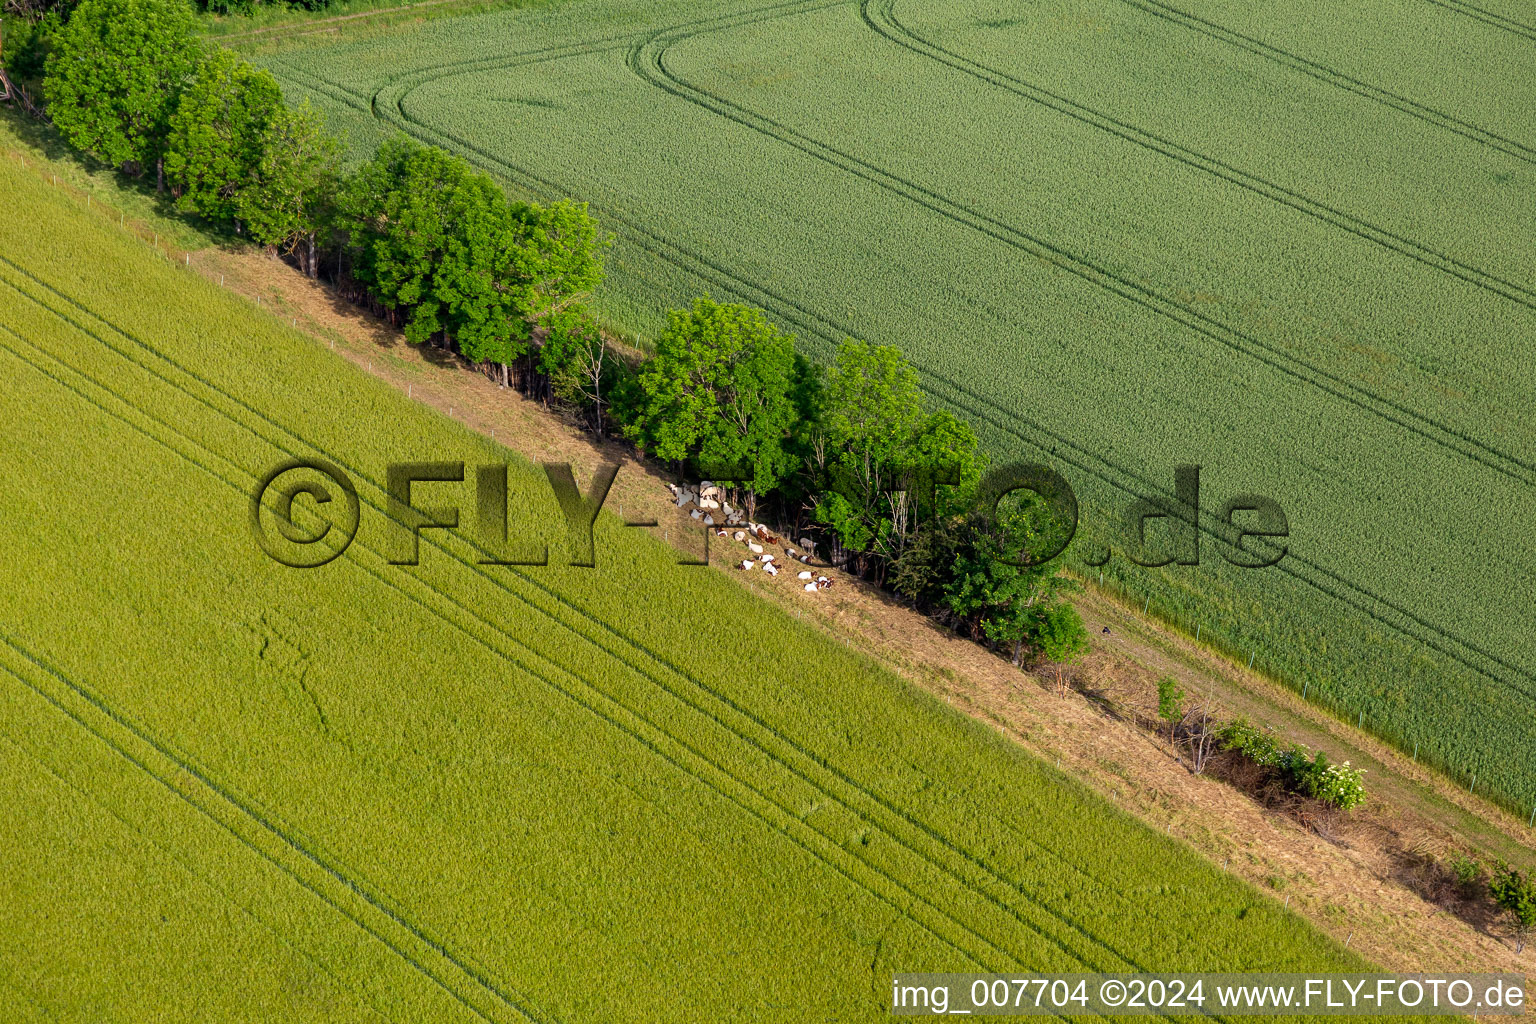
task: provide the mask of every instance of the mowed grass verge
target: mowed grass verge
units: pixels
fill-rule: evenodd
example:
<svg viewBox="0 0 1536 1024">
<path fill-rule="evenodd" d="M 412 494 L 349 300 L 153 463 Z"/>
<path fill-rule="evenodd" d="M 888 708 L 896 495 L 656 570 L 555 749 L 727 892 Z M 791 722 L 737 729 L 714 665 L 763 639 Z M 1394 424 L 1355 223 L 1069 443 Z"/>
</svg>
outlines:
<svg viewBox="0 0 1536 1024">
<path fill-rule="evenodd" d="M 1361 962 L 1264 898 L 995 736 L 715 575 L 674 565 L 675 553 L 606 516 L 597 526 L 597 569 L 566 568 L 557 508 L 536 468 L 512 467 L 513 526 L 550 542 L 550 567 L 479 566 L 472 533 L 426 534 L 418 568 L 385 564 L 382 471 L 390 460 L 504 461 L 508 453 L 419 406 L 86 212 L 19 169 L 0 163 L 0 181 L 20 215 L 0 225 L 0 353 L 12 470 L 0 483 L 7 565 L 0 609 L 8 829 L 0 973 L 37 1015 L 174 1019 L 382 1020 L 847 1019 L 883 1016 L 890 972 L 908 969 L 1357 969 Z M 257 551 L 247 524 L 251 488 L 288 457 L 325 457 L 351 472 L 362 502 L 362 529 L 348 553 L 320 570 L 287 570 Z"/>
<path fill-rule="evenodd" d="M 417 33 L 269 58 L 284 85 L 325 105 L 360 154 L 395 129 L 461 152 L 524 193 L 588 198 L 619 237 L 604 312 L 641 328 L 700 291 L 758 304 L 823 358 L 846 334 L 901 345 L 935 397 L 974 422 L 996 460 L 1048 460 L 1068 477 L 1083 503 L 1083 540 L 1116 550 L 1106 573 L 1194 632 L 1529 816 L 1536 797 L 1536 767 L 1524 753 L 1536 739 L 1536 649 L 1527 623 L 1496 611 L 1536 557 L 1536 425 L 1525 397 L 1536 380 L 1527 342 L 1536 336 L 1536 256 L 1524 213 L 1536 191 L 1536 139 L 1516 113 L 1532 84 L 1518 75 L 1528 38 L 1432 3 L 1339 17 L 1350 50 L 1251 24 L 1227 27 L 1215 3 L 1193 12 L 1148 0 L 1036 5 L 1022 15 L 1003 3 L 807 2 L 656 6 L 643 18 L 627 5 L 598 2 L 440 22 Z M 1136 498 L 1170 494 L 1179 463 L 1202 465 L 1201 565 L 1148 571 L 1126 561 L 1122 514 Z M 1236 569 L 1222 559 L 1221 505 L 1246 492 L 1272 496 L 1289 514 L 1288 555 L 1270 570 Z M 1432 71 L 1471 47 L 1489 55 L 1454 86 Z M 1400 60 L 1404 40 L 1418 40 L 1436 56 L 1419 69 Z"/>
</svg>

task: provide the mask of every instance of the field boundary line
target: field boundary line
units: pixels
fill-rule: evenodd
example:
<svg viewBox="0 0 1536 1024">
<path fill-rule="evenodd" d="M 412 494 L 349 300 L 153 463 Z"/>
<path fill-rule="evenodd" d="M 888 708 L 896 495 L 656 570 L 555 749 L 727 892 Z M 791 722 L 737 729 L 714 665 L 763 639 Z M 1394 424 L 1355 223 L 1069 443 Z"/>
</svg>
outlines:
<svg viewBox="0 0 1536 1024">
<path fill-rule="evenodd" d="M 866 24 L 888 40 L 915 53 L 1097 129 L 1239 187 L 1453 277 L 1536 311 L 1536 291 L 1460 260 L 1429 245 L 1378 226 L 1335 207 L 1119 119 L 937 44 L 907 27 L 896 15 L 897 0 L 860 0 L 861 14 Z"/>
<path fill-rule="evenodd" d="M 840 804 L 872 825 L 877 825 L 893 837 L 898 830 L 877 821 L 883 811 L 907 827 L 915 830 L 943 850 L 945 855 L 958 855 L 972 867 L 992 877 L 979 881 L 965 878 L 954 866 L 945 864 L 942 858 L 921 851 L 908 840 L 899 840 L 908 852 L 953 878 L 959 885 L 976 893 L 984 900 L 990 902 L 1006 915 L 1019 918 L 1019 910 L 991 895 L 993 885 L 1011 885 L 1009 877 L 993 866 L 965 849 L 955 846 L 921 821 L 895 807 L 888 801 L 845 774 L 746 710 L 647 647 L 580 607 L 527 574 L 510 567 L 512 575 L 552 598 L 557 603 L 646 656 L 707 696 L 705 702 L 711 698 L 742 717 L 811 763 L 813 772 L 818 769 L 831 775 L 841 784 L 875 805 L 875 811 L 857 809 L 858 799 L 850 800 L 847 795 L 835 795 L 826 782 L 813 780 L 803 768 L 793 767 L 784 757 L 769 750 L 760 739 L 749 737 L 739 729 L 724 722 L 719 711 L 711 711 L 680 693 L 643 668 L 524 595 L 510 588 L 498 575 L 487 572 L 483 566 L 469 566 L 470 571 L 505 593 L 558 624 L 580 640 L 595 647 L 623 664 L 638 676 L 647 680 L 658 689 L 698 713 L 711 719 L 719 726 L 777 763 L 824 796 Z M 151 346 L 43 282 L 39 284 L 80 308 L 84 312 L 136 345 L 155 355 L 221 397 L 243 407 L 302 446 L 315 448 L 377 490 L 383 489 L 365 473 L 334 454 L 310 443 L 264 414 L 247 406 L 158 352 Z M 1026 899 L 1026 904 L 1127 962 L 1135 963 L 1102 938 L 1088 931 L 1075 921 L 1058 913 L 1046 905 Z M 1097 876 L 1072 863 L 1053 849 L 1025 836 L 1024 840 L 1043 854 L 1100 886 L 1108 886 L 1125 900 L 1125 894 Z M 569 673 L 560 662 L 493 624 L 485 623 L 515 643 L 523 647 L 535 656 Z M 268 443 L 294 457 L 299 453 L 267 437 L 222 410 L 213 410 Z M 172 387 L 188 391 L 137 360 L 131 360 Z M 433 546 L 439 548 L 450 557 L 457 557 L 435 538 L 423 538 Z M 76 327 L 111 348 L 116 348 L 76 323 Z M 366 497 L 369 505 L 384 515 L 383 506 Z M 466 545 L 482 554 L 490 554 L 466 539 Z M 1036 926 L 1020 919 L 1021 924 L 1036 930 Z M 54 313 L 69 322 L 68 317 L 53 309 Z M 0 261 L 15 267 L 8 259 L 0 257 Z M 47 308 L 46 304 L 29 295 L 32 300 Z M 736 780 L 754 789 L 750 782 Z M 733 777 L 728 770 L 720 769 L 729 777 Z M 31 274 L 22 269 L 23 274 L 30 278 Z"/>
<path fill-rule="evenodd" d="M 272 925 L 231 893 L 216 883 L 209 874 L 194 867 L 183 856 L 165 844 L 149 836 L 141 826 L 131 821 L 97 794 L 67 778 L 41 755 L 15 736 L 0 731 L 0 740 L 12 747 L 65 787 L 82 797 L 114 819 L 130 834 L 138 837 L 149 847 L 157 850 L 192 880 L 218 896 L 277 940 L 332 979 L 340 990 L 351 991 L 371 1005 L 367 1007 L 379 1019 L 395 1024 L 399 1020 L 377 1005 L 377 996 L 370 997 L 359 988 L 341 980 L 325 961 L 314 956 Z M 33 689 L 8 666 L 4 666 L 5 673 Z"/>
<path fill-rule="evenodd" d="M 1338 601 L 1401 636 L 1425 646 L 1477 674 L 1530 697 L 1521 685 L 1476 660 L 1484 659 L 1523 679 L 1531 677 L 1526 671 L 1352 581 L 1290 554 L 1276 568 L 1327 598 Z M 661 261 L 741 299 L 759 305 L 825 343 L 822 352 L 835 348 L 839 337 L 822 325 L 837 327 L 844 336 L 857 336 L 856 330 L 757 283 L 749 282 L 700 253 L 670 240 L 620 212 L 607 209 L 606 214 L 635 233 L 631 241 Z M 1003 425 L 1001 429 L 1040 451 L 1063 458 L 1120 491 L 1135 496 L 1152 484 L 1133 472 L 1106 462 L 1107 471 L 1092 464 L 1101 460 L 1064 437 L 970 390 L 918 361 L 915 363 L 925 374 L 1002 416 L 1014 418 L 1053 441 L 1047 442 L 1020 432 L 1017 426 Z M 568 189 L 444 129 L 430 127 L 399 110 L 396 125 L 426 141 L 456 149 L 478 158 L 482 165 L 535 196 L 557 199 L 568 193 Z M 1330 576 L 1355 598 L 1289 566 L 1294 559 L 1309 569 Z M 1207 524 L 1197 524 L 1204 534 L 1220 541 L 1224 535 Z M 1116 474 L 1144 483 L 1142 491 L 1132 491 Z M 370 105 L 376 115 L 386 120 L 376 101 L 389 85 L 376 92 Z M 966 410 L 969 406 L 939 396 L 942 400 Z M 1060 455 L 1063 448 L 1077 453 L 1077 458 Z M 344 92 L 344 85 L 328 83 Z M 988 418 L 995 426 L 1003 421 Z M 309 71 L 305 77 L 320 78 Z M 1417 630 L 1428 632 L 1429 640 Z"/>
<path fill-rule="evenodd" d="M 1410 115 L 1527 163 L 1536 163 L 1536 148 L 1527 145 L 1359 79 L 1327 66 L 1156 0 L 1117 0 L 1121 3 L 1190 30 L 1244 50 L 1334 86 Z"/>
<path fill-rule="evenodd" d="M 931 934 L 941 942 L 950 946 L 980 966 L 987 966 L 986 962 L 976 956 L 974 952 L 964 949 L 951 937 L 944 935 L 932 925 L 914 914 L 911 904 L 903 905 L 888 895 L 880 892 L 867 881 L 860 881 L 851 870 L 830 861 L 825 852 L 818 852 L 802 837 L 798 837 L 789 830 L 772 822 L 769 818 L 771 813 L 749 806 L 739 798 L 732 796 L 716 782 L 712 782 L 702 776 L 690 771 L 680 763 L 676 757 L 663 751 L 654 740 L 648 739 L 622 724 L 614 717 L 562 687 L 548 676 L 529 666 L 515 656 L 501 649 L 460 622 L 456 621 L 441 610 L 432 606 L 426 599 L 410 593 L 386 575 L 364 564 L 354 557 L 352 561 L 380 582 L 420 605 L 460 631 L 496 656 L 510 661 L 531 678 L 542 683 L 635 740 L 643 747 L 667 761 L 685 776 L 701 783 L 713 790 L 728 802 L 734 804 L 764 824 L 770 831 L 788 839 L 816 860 L 821 862 L 876 899 Z M 643 722 L 666 739 L 679 746 L 740 788 L 745 789 L 785 818 L 793 827 L 797 824 L 822 844 L 842 854 L 865 871 L 904 891 L 915 900 L 926 905 L 930 911 L 958 926 L 961 930 L 969 933 L 997 952 L 1009 957 L 1013 955 L 971 927 L 957 920 L 925 897 L 911 890 L 906 884 L 891 877 L 874 865 L 856 858 L 840 848 L 835 838 L 824 833 L 802 821 L 788 809 L 779 805 L 756 787 L 742 781 L 695 749 L 686 741 L 673 735 L 621 702 L 601 690 L 597 689 L 546 655 L 507 633 L 504 629 L 487 620 L 458 600 L 426 584 L 416 581 L 432 595 L 452 605 L 460 611 L 474 619 L 494 634 L 500 634 L 517 646 L 521 647 L 538 660 L 547 663 L 561 674 L 599 695 L 603 700 L 620 708 L 622 712 Z M 998 903 L 986 892 L 968 886 L 960 879 L 962 885 L 972 897 L 985 902 L 990 902 L 1005 915 L 1012 917 L 1029 932 L 1041 940 L 1056 947 L 1080 963 L 1089 964 L 1095 962 L 1071 950 L 1058 939 L 1041 930 L 1040 926 L 1027 920 L 1016 910 Z M 164 429 L 180 435 L 192 444 L 207 451 L 223 461 L 230 461 L 215 453 L 201 442 L 183 433 L 180 429 L 169 424 L 127 401 L 107 385 L 78 369 L 71 367 L 71 372 L 85 377 L 96 387 L 112 395 L 117 400 L 157 423 Z M 238 484 L 226 478 L 222 474 L 181 451 L 142 427 L 132 423 L 120 415 L 111 412 L 82 394 L 83 398 L 131 426 L 190 461 L 242 495 L 247 494 Z M 1049 916 L 1056 916 L 1047 906 L 1026 899 L 1025 905 Z M 43 373 L 69 389 L 81 393 L 55 376 L 34 365 L 33 369 Z M 837 798 L 822 790 L 824 796 L 852 810 L 846 799 Z M 1084 932 L 1078 927 L 1078 931 L 1091 941 L 1095 941 L 1103 947 L 1103 942 Z M 252 431 L 251 433 L 258 439 L 268 444 L 275 443 Z M 930 866 L 943 870 L 943 866 L 930 860 Z M 90 332 L 72 323 L 77 329 L 90 336 Z M 235 420 L 230 420 L 238 426 L 243 426 L 247 431 L 251 429 Z M 359 541 L 351 547 L 368 547 Z M 56 362 L 58 357 L 43 353 Z M 444 548 L 449 557 L 455 557 L 452 552 Z M 815 784 L 807 782 L 814 789 L 820 789 Z M 0 327 L 8 333 L 15 334 L 6 328 Z M 10 348 L 1 342 L 0 348 Z M 228 416 L 214 409 L 215 413 Z M 1104 946 L 1113 954 L 1113 949 Z M 161 381 L 175 388 L 167 381 Z M 236 466 L 237 472 L 243 472 Z M 537 605 L 530 605 L 537 610 Z"/>
</svg>

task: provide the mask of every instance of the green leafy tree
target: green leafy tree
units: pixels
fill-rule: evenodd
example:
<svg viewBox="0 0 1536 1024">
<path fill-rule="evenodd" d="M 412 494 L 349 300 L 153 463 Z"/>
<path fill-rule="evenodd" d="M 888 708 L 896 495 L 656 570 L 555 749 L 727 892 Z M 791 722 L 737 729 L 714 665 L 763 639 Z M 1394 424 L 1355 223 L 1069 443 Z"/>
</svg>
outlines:
<svg viewBox="0 0 1536 1024">
<path fill-rule="evenodd" d="M 749 490 L 758 495 L 774 489 L 793 463 L 786 441 L 795 423 L 796 412 L 791 396 L 795 363 L 792 336 L 782 333 L 754 308 L 699 298 L 690 311 L 671 311 L 667 328 L 657 337 L 655 356 L 640 367 L 635 380 L 639 401 L 625 432 L 645 450 L 663 459 L 690 460 L 705 466 L 741 466 L 750 470 Z"/>
<path fill-rule="evenodd" d="M 528 351 L 531 328 L 521 312 L 521 266 L 524 260 L 521 237 L 524 207 L 514 208 L 490 178 L 469 174 L 449 187 L 444 197 L 446 227 L 443 254 L 432 271 L 431 296 L 444 307 L 443 328 L 453 334 L 467 359 L 500 365 L 505 384 L 508 365 Z"/>
<path fill-rule="evenodd" d="M 1066 599 L 1054 597 L 1036 605 L 1032 617 L 1033 623 L 1027 637 L 1029 643 L 1047 660 L 1058 666 L 1058 681 L 1060 665 L 1073 663 L 1089 651 L 1089 635 L 1075 607 Z"/>
<path fill-rule="evenodd" d="M 339 181 L 339 142 L 326 131 L 322 115 L 306 100 L 296 108 L 278 106 L 260 134 L 258 158 L 245 184 L 237 192 L 236 216 L 246 224 L 252 237 L 264 244 L 300 254 L 302 266 L 311 279 L 317 276 L 317 238 L 334 205 Z"/>
<path fill-rule="evenodd" d="M 552 317 L 578 303 L 582 295 L 600 280 L 602 241 L 584 205 L 561 202 L 549 207 L 510 202 L 492 180 L 446 152 L 398 136 L 390 140 L 354 175 L 338 198 L 336 223 L 356 251 L 354 273 L 386 307 L 404 312 L 406 339 L 418 345 L 437 335 L 457 343 L 467 359 L 500 365 L 505 384 L 508 364 L 528 351 L 534 330 L 547 330 Z"/>
<path fill-rule="evenodd" d="M 947 591 L 962 554 L 967 548 L 970 526 L 964 516 L 942 516 L 929 518 L 919 523 L 910 540 L 893 560 L 889 583 L 897 591 L 926 609 L 947 608 Z"/>
<path fill-rule="evenodd" d="M 812 465 L 825 482 L 815 500 L 815 518 L 833 531 L 846 549 L 894 555 L 892 536 L 900 531 L 901 507 L 897 492 L 906 471 L 914 462 L 914 440 L 926 417 L 917 375 L 897 348 L 848 339 L 840 345 L 835 360 L 826 372 L 822 390 L 822 407 Z"/>
<path fill-rule="evenodd" d="M 1061 597 L 1072 585 L 1054 563 L 1016 564 L 1018 551 L 1025 549 L 1038 532 L 1036 513 L 1043 502 L 1033 494 L 1023 500 L 997 510 L 997 515 L 973 513 L 968 522 L 968 537 L 956 546 L 953 568 L 944 592 L 948 609 L 963 621 L 971 621 L 973 635 L 982 635 L 994 643 L 1012 649 L 1012 663 L 1020 664 L 1025 650 L 1037 651 L 1053 662 L 1069 662 L 1086 648 L 1086 633 L 1074 608 Z"/>
<path fill-rule="evenodd" d="M 548 319 L 580 302 L 601 282 L 603 274 L 602 252 L 612 243 L 612 238 L 602 236 L 585 203 L 562 199 L 546 207 L 529 204 L 519 208 L 520 236 L 518 241 L 521 259 L 516 268 L 517 303 L 520 314 L 530 324 L 544 324 Z"/>
<path fill-rule="evenodd" d="M 1172 741 L 1177 722 L 1183 717 L 1184 711 L 1183 704 L 1185 693 L 1176 679 L 1170 676 L 1163 676 L 1157 683 L 1159 717 L 1168 722 L 1170 730 L 1170 741 Z"/>
<path fill-rule="evenodd" d="M 408 341 L 420 345 L 449 326 L 447 305 L 434 293 L 437 266 L 449 255 L 450 233 L 455 214 L 463 216 L 452 204 L 455 193 L 472 176 L 467 164 L 437 148 L 423 146 L 401 135 L 388 139 L 370 160 L 354 175 L 340 199 L 338 223 L 347 232 L 356 251 L 354 273 L 386 308 L 406 313 L 404 329 Z"/>
<path fill-rule="evenodd" d="M 51 118 L 70 144 L 106 163 L 139 173 L 150 165 L 157 166 L 157 187 L 164 185 L 159 174 L 170 122 L 180 91 L 193 70 L 200 47 L 192 36 L 193 14 L 184 0 L 84 0 L 54 36 L 46 67 L 45 90 Z"/>
<path fill-rule="evenodd" d="M 37 91 L 45 73 L 47 57 L 52 48 L 54 37 L 75 5 L 73 0 L 55 3 L 50 0 L 7 0 L 0 12 L 0 100 L 19 103 L 32 114 L 39 113 L 28 93 Z"/>
<path fill-rule="evenodd" d="M 247 191 L 261 161 L 267 131 L 284 108 L 281 91 L 275 79 L 224 48 L 214 48 L 203 52 L 191 81 L 185 86 L 169 119 L 164 171 L 178 193 L 177 208 L 215 220 L 240 220 L 252 205 L 241 194 Z"/>
<path fill-rule="evenodd" d="M 1499 907 L 1508 912 L 1513 919 L 1517 947 L 1515 952 L 1520 953 L 1530 933 L 1536 926 L 1536 880 L 1500 861 L 1493 873 L 1489 885 L 1490 894 Z"/>
<path fill-rule="evenodd" d="M 922 519 L 957 514 L 973 502 L 985 464 L 976 435 L 970 424 L 944 409 L 929 415 L 918 425 L 905 454 L 907 472 L 912 475 L 913 512 Z"/>
<path fill-rule="evenodd" d="M 535 333 L 548 336 L 557 329 L 568 335 L 555 341 L 589 337 L 583 326 L 580 302 L 602 278 L 601 239 L 584 205 L 563 201 L 548 207 L 525 203 L 510 203 L 490 179 L 477 175 L 460 184 L 451 195 L 451 229 L 446 257 L 439 266 L 434 293 L 448 304 L 461 350 L 471 359 L 499 364 L 506 384 L 508 363 L 527 352 Z M 606 348 L 582 351 L 606 357 Z"/>
</svg>

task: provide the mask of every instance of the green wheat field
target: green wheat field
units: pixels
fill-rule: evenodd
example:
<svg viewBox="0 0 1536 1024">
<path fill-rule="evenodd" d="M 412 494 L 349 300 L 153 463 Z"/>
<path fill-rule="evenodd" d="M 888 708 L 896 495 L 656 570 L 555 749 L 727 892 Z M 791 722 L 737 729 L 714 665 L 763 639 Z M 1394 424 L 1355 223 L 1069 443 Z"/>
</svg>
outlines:
<svg viewBox="0 0 1536 1024">
<path fill-rule="evenodd" d="M 676 565 L 676 552 L 605 514 L 595 529 L 596 569 L 569 568 L 562 521 L 542 473 L 187 270 L 10 161 L 0 161 L 0 184 L 17 216 L 0 217 L 0 381 L 9 472 L 0 476 L 0 536 L 8 561 L 0 602 L 0 810 L 0 1016 L 7 1021 L 587 1021 L 884 1019 L 895 970 L 1362 970 L 1364 963 L 1266 897 L 1115 809 L 977 722 L 909 687 L 826 634 L 763 603 L 719 573 Z M 509 462 L 512 531 L 550 545 L 548 567 L 483 566 L 473 530 L 424 532 L 418 566 L 389 565 L 384 466 L 400 459 Z M 357 485 L 361 529 L 347 552 L 318 570 L 286 569 L 260 552 L 247 525 L 256 482 L 288 459 L 326 459 Z M 475 507 L 469 484 L 433 484 L 426 500 Z"/>
<path fill-rule="evenodd" d="M 699 292 L 759 305 L 821 358 L 847 335 L 901 346 L 935 398 L 976 424 L 994 461 L 1047 461 L 1064 473 L 1084 505 L 1078 563 L 1110 546 L 1104 581 L 1213 643 L 1528 815 L 1536 798 L 1536 629 L 1531 615 L 1536 543 L 1536 33 L 1528 7 L 1495 0 L 1375 0 L 1363 5 L 1137 0 L 809 0 L 772 4 L 585 1 L 439 21 L 350 43 L 306 40 L 260 58 L 293 94 L 320 103 L 360 158 L 396 130 L 459 152 L 523 195 L 587 199 L 618 241 L 599 307 L 641 336 Z M 1122 518 L 1133 499 L 1170 493 L 1179 463 L 1202 466 L 1200 565 L 1148 570 L 1127 562 Z M 1223 560 L 1222 504 L 1244 492 L 1271 496 L 1289 515 L 1287 555 L 1271 569 L 1237 569 Z"/>
</svg>

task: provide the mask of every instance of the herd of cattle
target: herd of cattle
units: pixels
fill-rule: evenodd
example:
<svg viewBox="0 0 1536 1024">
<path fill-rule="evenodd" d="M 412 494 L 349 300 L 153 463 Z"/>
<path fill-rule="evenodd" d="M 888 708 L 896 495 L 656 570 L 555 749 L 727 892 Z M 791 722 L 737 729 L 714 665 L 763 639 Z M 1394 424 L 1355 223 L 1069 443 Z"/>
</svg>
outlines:
<svg viewBox="0 0 1536 1024">
<path fill-rule="evenodd" d="M 781 571 L 778 556 L 767 551 L 766 547 L 779 547 L 786 559 L 809 563 L 815 556 L 816 541 L 807 537 L 801 537 L 797 547 L 788 544 L 764 525 L 748 521 L 741 509 L 733 508 L 725 499 L 723 489 L 705 479 L 696 488 L 674 484 L 667 484 L 679 509 L 692 507 L 689 513 L 691 518 L 714 530 L 719 539 L 729 538 L 744 545 L 752 557 L 740 561 L 741 570 L 753 570 L 760 566 L 767 575 L 777 577 Z M 827 576 L 802 569 L 797 575 L 805 591 L 812 592 L 829 589 L 834 581 Z"/>
</svg>

